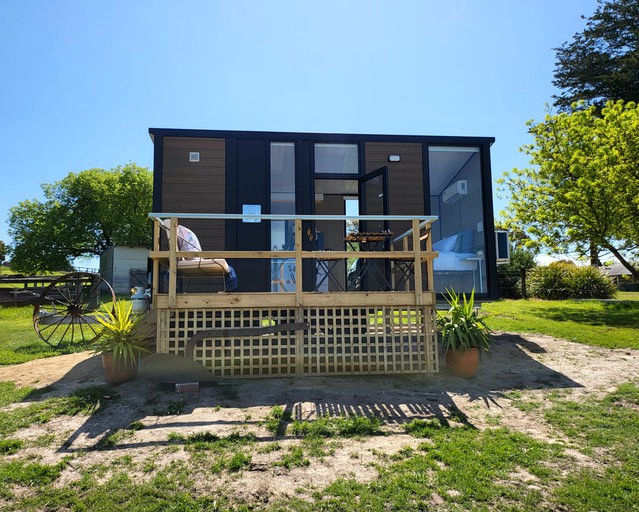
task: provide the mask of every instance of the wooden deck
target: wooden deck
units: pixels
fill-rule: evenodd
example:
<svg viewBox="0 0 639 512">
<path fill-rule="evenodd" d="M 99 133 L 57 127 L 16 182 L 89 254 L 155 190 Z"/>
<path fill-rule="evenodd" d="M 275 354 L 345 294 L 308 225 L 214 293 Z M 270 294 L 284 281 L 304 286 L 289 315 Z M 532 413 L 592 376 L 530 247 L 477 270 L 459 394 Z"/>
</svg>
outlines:
<svg viewBox="0 0 639 512">
<path fill-rule="evenodd" d="M 259 215 L 261 221 L 295 220 L 295 251 L 219 251 L 177 252 L 177 226 L 181 218 L 236 219 L 242 215 L 150 214 L 153 219 L 172 218 L 167 250 L 160 250 L 160 223 L 155 222 L 153 250 L 149 253 L 153 261 L 153 308 L 157 318 L 157 352 L 183 355 L 190 338 L 200 331 L 223 330 L 225 335 L 203 339 L 193 350 L 193 357 L 216 376 L 236 378 L 317 375 L 345 375 L 427 373 L 439 371 L 434 329 L 435 294 L 432 288 L 433 278 L 432 261 L 438 254 L 432 251 L 430 227 L 434 217 L 384 217 L 412 222 L 412 230 L 395 239 L 397 250 L 356 253 L 349 251 L 302 251 L 302 222 L 320 218 L 312 216 Z M 295 261 L 295 292 L 233 293 L 179 293 L 177 283 L 177 261 L 184 257 L 221 258 L 285 258 Z M 367 260 L 381 260 L 412 262 L 412 274 L 399 291 L 323 292 L 304 292 L 302 262 L 309 259 L 340 260 L 355 256 Z M 230 335 L 234 329 L 246 329 L 307 322 L 309 329 L 253 336 L 245 335 Z M 168 293 L 159 293 L 160 262 L 168 263 Z M 331 216 L 330 220 L 343 221 L 347 217 Z"/>
</svg>

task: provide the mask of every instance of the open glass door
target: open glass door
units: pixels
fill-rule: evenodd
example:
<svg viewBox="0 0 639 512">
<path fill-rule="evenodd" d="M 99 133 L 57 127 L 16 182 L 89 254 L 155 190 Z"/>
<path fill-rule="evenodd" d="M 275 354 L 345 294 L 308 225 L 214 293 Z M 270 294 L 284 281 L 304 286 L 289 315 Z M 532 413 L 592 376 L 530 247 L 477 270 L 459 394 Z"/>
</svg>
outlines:
<svg viewBox="0 0 639 512">
<path fill-rule="evenodd" d="M 358 181 L 359 195 L 359 211 L 360 215 L 388 215 L 388 167 L 383 167 L 361 177 Z M 373 221 L 366 221 L 360 227 L 360 232 L 384 232 L 389 230 L 388 222 L 384 220 L 377 220 Z"/>
<path fill-rule="evenodd" d="M 365 175 L 358 179 L 359 211 L 360 215 L 369 215 L 384 216 L 388 214 L 388 168 L 384 167 Z M 384 219 L 360 221 L 359 233 L 352 236 L 354 240 L 349 243 L 352 249 L 360 251 L 385 251 L 389 249 L 390 239 L 389 222 Z M 385 291 L 390 289 L 390 266 L 388 260 L 370 259 L 360 259 L 357 263 L 360 289 L 367 291 Z"/>
</svg>

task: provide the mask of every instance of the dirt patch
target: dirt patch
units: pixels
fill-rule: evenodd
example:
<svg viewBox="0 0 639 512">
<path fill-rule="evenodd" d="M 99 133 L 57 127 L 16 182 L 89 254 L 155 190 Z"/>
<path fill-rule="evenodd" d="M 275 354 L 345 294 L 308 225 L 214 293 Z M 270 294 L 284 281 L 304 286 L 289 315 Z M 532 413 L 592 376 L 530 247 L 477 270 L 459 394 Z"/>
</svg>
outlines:
<svg viewBox="0 0 639 512">
<path fill-rule="evenodd" d="M 198 432 L 210 432 L 220 437 L 235 433 L 256 435 L 256 442 L 246 449 L 252 459 L 243 471 L 236 473 L 225 472 L 201 484 L 201 492 L 214 492 L 216 488 L 232 489 L 237 498 L 265 502 L 277 496 L 305 496 L 342 476 L 367 481 L 376 476 L 375 464 L 404 450 L 416 447 L 420 441 L 404 434 L 403 425 L 414 418 L 450 418 L 482 428 L 498 424 L 544 440 L 555 440 L 557 435 L 539 417 L 557 395 L 581 400 L 589 396 L 601 396 L 621 384 L 638 379 L 639 351 L 597 348 L 539 335 L 498 333 L 493 351 L 481 361 L 478 376 L 472 379 L 461 379 L 450 376 L 444 366 L 439 374 L 420 376 L 316 377 L 225 381 L 202 386 L 197 394 L 176 394 L 173 387 L 140 379 L 115 387 L 121 398 L 103 411 L 90 416 L 62 417 L 43 425 L 35 425 L 12 436 L 24 439 L 27 447 L 14 457 L 30 455 L 50 463 L 71 455 L 73 459 L 60 480 L 61 484 L 79 478 L 81 468 L 96 466 L 117 468 L 118 461 L 126 458 L 137 478 L 146 479 L 153 473 L 144 469 L 164 467 L 179 460 L 199 465 L 183 447 L 168 442 L 172 435 L 188 436 Z M 375 415 L 383 419 L 384 436 L 331 441 L 324 447 L 325 455 L 312 457 L 310 464 L 286 467 L 275 464 L 301 441 L 291 436 L 276 439 L 265 427 L 264 420 L 275 405 L 281 405 L 296 419 L 314 419 L 321 415 Z M 66 395 L 79 388 L 104 384 L 99 358 L 86 352 L 30 362 L 0 369 L 0 380 L 16 382 L 20 386 L 51 387 L 44 396 Z M 119 436 L 111 449 L 95 451 L 97 445 L 113 435 Z M 137 429 L 127 430 L 134 423 Z"/>
</svg>

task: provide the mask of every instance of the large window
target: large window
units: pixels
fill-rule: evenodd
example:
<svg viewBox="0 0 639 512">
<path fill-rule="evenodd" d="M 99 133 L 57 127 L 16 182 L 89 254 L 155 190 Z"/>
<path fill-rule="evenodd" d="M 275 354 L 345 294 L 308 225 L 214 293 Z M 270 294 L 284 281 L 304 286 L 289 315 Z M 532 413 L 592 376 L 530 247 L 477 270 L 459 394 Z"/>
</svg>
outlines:
<svg viewBox="0 0 639 512">
<path fill-rule="evenodd" d="M 272 214 L 295 214 L 295 143 L 287 143 L 277 142 L 270 144 L 270 210 Z M 294 260 L 287 260 L 281 259 L 272 261 L 271 276 L 271 291 L 292 291 L 295 287 L 294 281 L 295 269 Z M 294 246 L 294 221 L 271 221 L 271 246 L 273 250 L 292 250 Z"/>
<path fill-rule="evenodd" d="M 487 292 L 485 257 L 485 242 L 480 149 L 475 147 L 430 146 L 429 151 L 430 191 L 431 213 L 439 217 L 439 221 L 433 225 L 433 248 L 440 253 L 434 263 L 435 283 L 435 290 L 442 293 L 451 288 L 458 292 L 469 292 L 474 288 L 477 293 Z"/>
<path fill-rule="evenodd" d="M 359 174 L 358 145 L 352 144 L 316 143 L 314 147 L 315 151 L 315 173 L 320 174 Z"/>
</svg>

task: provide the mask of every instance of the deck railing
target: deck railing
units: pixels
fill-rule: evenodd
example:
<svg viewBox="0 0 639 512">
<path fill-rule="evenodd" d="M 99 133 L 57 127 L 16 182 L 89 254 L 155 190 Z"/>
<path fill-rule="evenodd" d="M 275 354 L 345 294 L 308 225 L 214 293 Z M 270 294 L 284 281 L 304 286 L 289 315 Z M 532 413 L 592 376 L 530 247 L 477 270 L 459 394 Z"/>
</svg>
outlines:
<svg viewBox="0 0 639 512">
<path fill-rule="evenodd" d="M 149 253 L 153 263 L 153 304 L 157 317 L 157 351 L 165 353 L 184 354 L 191 338 L 199 332 L 207 331 L 208 338 L 201 340 L 193 356 L 217 377 L 253 377 L 307 375 L 348 375 L 434 372 L 439 369 L 434 330 L 434 294 L 432 261 L 438 254 L 432 250 L 430 230 L 436 216 L 364 216 L 254 215 L 153 213 L 150 217 L 155 221 L 153 250 Z M 178 293 L 177 278 L 179 257 L 226 259 L 287 259 L 295 262 L 294 291 L 280 292 Z M 293 250 L 213 251 L 186 252 L 177 250 L 177 225 L 186 219 L 221 221 L 231 220 L 294 221 L 295 233 Z M 411 267 L 410 285 L 402 283 L 399 291 L 304 291 L 303 261 L 312 260 L 346 260 L 351 258 L 407 264 Z M 307 250 L 307 222 L 348 220 L 398 222 L 394 225 L 411 226 L 405 233 L 388 239 L 388 250 L 348 251 Z M 264 335 L 244 335 L 241 330 L 294 324 L 308 325 L 307 329 Z M 161 250 L 160 239 L 161 234 L 160 219 L 171 219 L 167 250 Z M 159 293 L 160 262 L 168 262 L 168 293 Z"/>
<path fill-rule="evenodd" d="M 438 254 L 432 250 L 431 224 L 438 219 L 434 216 L 411 216 L 393 215 L 389 216 L 369 215 L 350 216 L 344 215 L 285 215 L 207 214 L 181 213 L 152 213 L 148 215 L 154 220 L 153 250 L 149 253 L 153 263 L 153 297 L 157 296 L 159 291 L 159 267 L 161 261 L 168 261 L 168 308 L 176 307 L 177 289 L 178 259 L 185 258 L 247 259 L 289 259 L 295 262 L 295 292 L 266 292 L 270 294 L 294 296 L 293 305 L 298 306 L 317 301 L 308 297 L 309 293 L 330 295 L 362 292 L 304 292 L 303 260 L 344 260 L 355 257 L 366 260 L 387 260 L 391 262 L 410 262 L 413 273 L 412 280 L 415 305 L 424 305 L 423 291 L 433 291 L 433 272 L 432 261 Z M 177 227 L 180 221 L 185 219 L 212 220 L 236 220 L 253 222 L 270 221 L 294 221 L 295 229 L 294 250 L 225 250 L 179 251 L 177 241 Z M 411 228 L 399 236 L 389 239 L 389 250 L 359 252 L 340 250 L 307 250 L 303 248 L 306 235 L 303 231 L 303 222 L 326 221 L 348 221 L 346 220 L 364 222 L 377 221 L 411 223 Z M 159 221 L 163 219 L 171 219 L 171 227 L 168 237 L 168 250 L 160 250 L 161 225 Z M 422 264 L 425 264 L 426 276 L 423 275 Z M 408 283 L 403 291 L 408 291 Z"/>
</svg>

